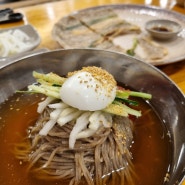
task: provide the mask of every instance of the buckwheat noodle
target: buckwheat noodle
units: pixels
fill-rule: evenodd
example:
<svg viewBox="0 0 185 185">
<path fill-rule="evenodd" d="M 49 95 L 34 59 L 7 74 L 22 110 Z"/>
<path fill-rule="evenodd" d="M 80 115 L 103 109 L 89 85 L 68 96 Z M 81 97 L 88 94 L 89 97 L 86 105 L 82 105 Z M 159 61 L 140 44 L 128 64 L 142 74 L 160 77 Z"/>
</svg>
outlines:
<svg viewBox="0 0 185 185">
<path fill-rule="evenodd" d="M 112 184 L 121 185 L 129 184 L 130 185 L 134 184 L 134 173 L 132 161 L 132 156 L 129 150 L 133 139 L 132 130 L 132 122 L 127 118 L 116 116 L 113 117 L 114 123 L 112 128 L 100 127 L 96 134 L 88 138 L 80 139 L 76 141 L 74 149 L 69 149 L 69 135 L 74 125 L 74 121 L 66 124 L 62 127 L 56 124 L 50 131 L 47 136 L 40 136 L 39 132 L 45 123 L 50 119 L 49 116 L 51 109 L 46 108 L 34 126 L 29 128 L 29 137 L 22 143 L 17 145 L 15 152 L 18 159 L 29 162 L 29 166 L 28 170 L 34 174 L 37 178 L 47 180 L 62 180 L 62 182 L 67 182 L 71 185 L 83 184 L 94 185 Z"/>
</svg>

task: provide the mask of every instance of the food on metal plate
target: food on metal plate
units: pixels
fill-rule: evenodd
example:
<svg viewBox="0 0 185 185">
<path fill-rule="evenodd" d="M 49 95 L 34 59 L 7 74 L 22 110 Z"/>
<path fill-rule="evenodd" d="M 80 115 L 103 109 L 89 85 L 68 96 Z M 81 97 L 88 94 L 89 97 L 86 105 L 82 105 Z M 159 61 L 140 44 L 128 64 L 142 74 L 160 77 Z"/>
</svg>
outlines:
<svg viewBox="0 0 185 185">
<path fill-rule="evenodd" d="M 138 39 L 139 45 L 140 43 L 141 48 L 143 51 L 138 52 L 139 57 L 147 60 L 156 60 L 156 61 L 161 59 L 165 57 L 168 53 L 167 49 L 163 46 L 158 44 L 152 40 L 148 37 L 141 37 Z"/>
<path fill-rule="evenodd" d="M 139 33 L 141 32 L 140 28 L 136 25 L 132 24 L 127 21 L 120 18 L 112 9 L 108 8 L 104 8 L 102 9 L 98 9 L 92 10 L 94 9 L 84 12 L 79 13 L 81 14 L 74 14 L 74 16 L 73 17 L 78 20 L 80 20 L 81 23 L 86 26 L 91 30 L 103 36 L 104 37 L 116 37 L 116 36 L 125 34 L 130 33 Z"/>
<path fill-rule="evenodd" d="M 156 42 L 152 38 L 145 34 L 139 26 L 132 23 L 124 19 L 118 15 L 114 9 L 108 8 L 100 8 L 96 9 L 90 9 L 86 11 L 82 11 L 78 13 L 71 14 L 67 16 L 60 19 L 54 26 L 52 33 L 53 38 L 65 49 L 72 48 L 93 48 L 106 50 L 120 52 L 141 59 L 143 59 L 148 62 L 155 62 L 163 60 L 168 54 L 167 48 Z M 126 36 L 132 36 L 133 44 L 130 49 L 129 47 L 128 49 Z M 116 39 L 120 38 L 119 44 L 115 42 L 115 38 Z M 154 50 L 154 52 L 150 51 Z"/>
</svg>

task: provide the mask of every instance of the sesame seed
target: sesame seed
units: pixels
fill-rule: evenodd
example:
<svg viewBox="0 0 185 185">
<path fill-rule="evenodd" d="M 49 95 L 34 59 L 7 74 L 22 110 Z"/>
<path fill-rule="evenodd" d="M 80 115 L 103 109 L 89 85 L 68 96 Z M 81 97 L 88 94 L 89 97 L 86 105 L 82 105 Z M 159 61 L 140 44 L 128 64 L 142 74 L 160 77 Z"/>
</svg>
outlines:
<svg viewBox="0 0 185 185">
<path fill-rule="evenodd" d="M 81 71 L 87 72 L 91 74 L 101 85 L 96 85 L 95 89 L 96 93 L 100 88 L 105 88 L 107 92 L 105 95 L 105 96 L 110 97 L 110 95 L 112 91 L 116 86 L 117 84 L 113 76 L 105 70 L 100 67 L 92 66 L 87 66 L 89 67 L 84 67 L 80 70 Z M 75 71 L 73 72 L 69 72 L 67 76 L 69 77 L 75 74 L 79 71 Z M 87 83 L 87 81 L 84 81 L 84 83 Z M 85 76 L 89 76 L 88 74 Z M 80 83 L 82 83 L 81 80 Z M 90 81 L 92 80 L 91 78 Z"/>
</svg>

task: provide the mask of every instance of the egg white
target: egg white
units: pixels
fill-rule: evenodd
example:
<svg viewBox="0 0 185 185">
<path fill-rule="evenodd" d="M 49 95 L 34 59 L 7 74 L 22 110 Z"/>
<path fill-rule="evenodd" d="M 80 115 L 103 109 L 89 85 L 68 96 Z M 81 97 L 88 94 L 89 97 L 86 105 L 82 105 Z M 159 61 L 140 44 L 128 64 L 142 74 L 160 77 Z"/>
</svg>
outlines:
<svg viewBox="0 0 185 185">
<path fill-rule="evenodd" d="M 60 96 L 62 101 L 67 104 L 80 110 L 91 111 L 101 110 L 107 107 L 115 99 L 116 93 L 116 87 L 111 90 L 113 91 L 109 92 L 108 93 L 108 88 L 109 84 L 107 82 L 107 86 L 102 86 L 102 84 L 91 75 L 91 73 L 83 71 L 80 71 L 70 77 L 65 81 L 60 90 Z"/>
</svg>

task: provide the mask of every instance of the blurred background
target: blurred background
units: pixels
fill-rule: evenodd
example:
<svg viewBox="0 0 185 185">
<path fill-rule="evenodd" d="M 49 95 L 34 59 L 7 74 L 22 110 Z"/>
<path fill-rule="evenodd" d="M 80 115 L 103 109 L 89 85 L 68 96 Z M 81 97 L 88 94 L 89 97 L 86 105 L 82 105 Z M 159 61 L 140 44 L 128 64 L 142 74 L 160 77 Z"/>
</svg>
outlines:
<svg viewBox="0 0 185 185">
<path fill-rule="evenodd" d="M 38 4 L 46 2 L 58 1 L 56 0 L 0 0 L 0 4 L 13 3 L 17 2 L 21 2 L 34 3 L 35 4 L 36 3 Z"/>
<path fill-rule="evenodd" d="M 20 0 L 0 0 L 0 4 L 3 4 L 13 2 L 18 2 Z"/>
</svg>

